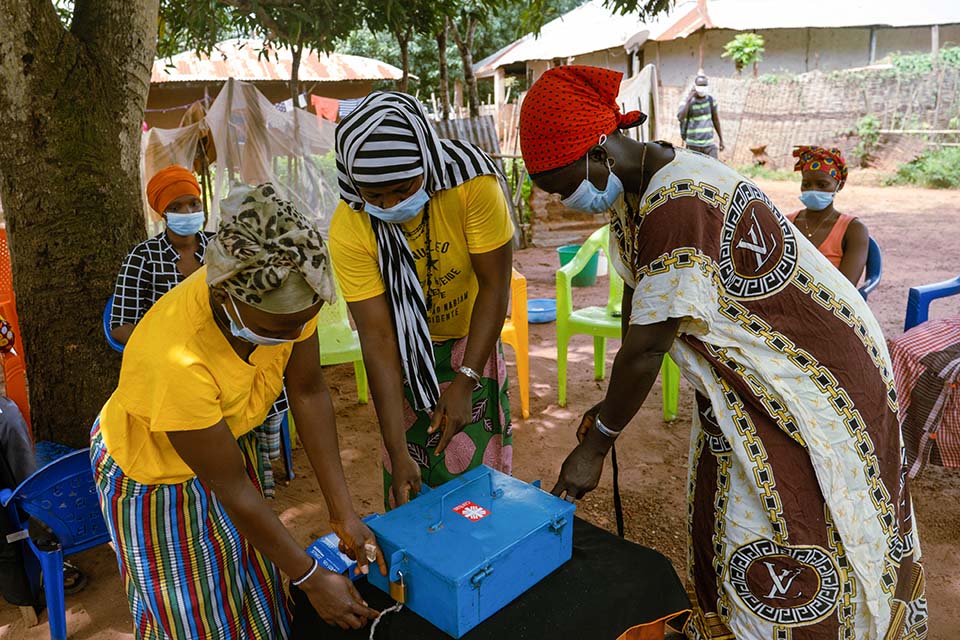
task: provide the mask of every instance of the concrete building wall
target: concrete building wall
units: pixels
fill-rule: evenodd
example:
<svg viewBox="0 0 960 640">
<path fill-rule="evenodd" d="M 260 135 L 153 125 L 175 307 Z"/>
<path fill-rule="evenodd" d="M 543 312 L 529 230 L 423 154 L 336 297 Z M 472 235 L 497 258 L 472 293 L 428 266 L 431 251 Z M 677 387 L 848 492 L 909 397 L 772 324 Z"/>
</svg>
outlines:
<svg viewBox="0 0 960 640">
<path fill-rule="evenodd" d="M 778 29 L 757 31 L 765 40 L 765 52 L 758 68 L 760 74 L 797 74 L 815 70 L 830 71 L 860 67 L 870 64 L 871 28 L 839 28 L 835 29 Z M 657 64 L 657 51 L 659 47 L 661 83 L 666 86 L 680 86 L 689 82 L 698 69 L 700 57 L 700 33 L 687 38 L 665 42 L 646 42 L 643 48 L 644 62 Z M 930 27 L 911 27 L 907 28 L 877 28 L 876 60 L 894 52 L 919 53 L 931 51 Z M 703 38 L 703 68 L 709 77 L 732 78 L 737 76 L 734 64 L 727 58 L 721 57 L 725 45 L 739 33 L 731 30 L 709 30 Z M 945 25 L 940 27 L 940 46 L 960 46 L 960 25 Z M 744 75 L 752 74 L 752 70 L 745 69 Z"/>
</svg>

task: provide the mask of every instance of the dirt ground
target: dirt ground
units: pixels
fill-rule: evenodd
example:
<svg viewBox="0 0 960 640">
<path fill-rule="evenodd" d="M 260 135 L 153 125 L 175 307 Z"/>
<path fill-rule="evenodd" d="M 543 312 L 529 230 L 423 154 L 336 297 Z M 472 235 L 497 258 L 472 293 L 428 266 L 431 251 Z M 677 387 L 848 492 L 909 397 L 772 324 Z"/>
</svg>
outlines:
<svg viewBox="0 0 960 640">
<path fill-rule="evenodd" d="M 957 275 L 960 238 L 960 193 L 906 188 L 856 187 L 856 174 L 837 200 L 841 210 L 861 216 L 883 249 L 884 279 L 869 301 L 889 338 L 901 334 L 908 287 Z M 685 486 L 692 390 L 683 383 L 679 419 L 670 425 L 661 421 L 659 385 L 618 444 L 628 538 L 664 552 L 683 576 L 685 563 Z M 524 480 L 542 479 L 548 489 L 555 480 L 562 460 L 575 443 L 574 431 L 582 413 L 600 399 L 606 384 L 592 379 L 592 342 L 588 337 L 575 338 L 571 345 L 567 408 L 557 406 L 555 328 L 550 324 L 530 326 L 531 386 L 531 418 L 519 420 L 519 397 L 513 382 L 515 436 L 514 473 Z M 960 621 L 960 471 L 932 467 L 913 486 L 927 577 L 932 639 L 943 640 L 956 637 Z M 351 366 L 338 366 L 325 371 L 336 403 L 343 461 L 358 510 L 363 514 L 377 510 L 381 499 L 378 435 L 372 406 L 358 405 Z M 132 637 L 129 613 L 112 551 L 106 545 L 72 558 L 91 578 L 85 591 L 67 598 L 69 632 L 72 638 L 109 640 Z M 555 246 L 583 240 L 600 220 L 539 222 L 534 231 L 537 247 L 516 253 L 516 266 L 527 278 L 530 298 L 554 298 Z M 304 545 L 328 531 L 325 506 L 302 450 L 294 453 L 297 479 L 279 490 L 274 506 L 282 519 Z M 614 530 L 609 464 L 600 488 L 578 504 L 579 515 Z M 0 638 L 38 640 L 49 638 L 44 614 L 38 627 L 25 629 L 15 608 L 0 604 Z M 784 212 L 798 208 L 795 183 L 760 183 Z M 575 290 L 576 305 L 599 304 L 607 300 L 605 277 L 595 287 Z M 934 316 L 960 313 L 960 299 L 954 298 L 934 306 Z M 609 341 L 608 370 L 618 343 Z"/>
</svg>

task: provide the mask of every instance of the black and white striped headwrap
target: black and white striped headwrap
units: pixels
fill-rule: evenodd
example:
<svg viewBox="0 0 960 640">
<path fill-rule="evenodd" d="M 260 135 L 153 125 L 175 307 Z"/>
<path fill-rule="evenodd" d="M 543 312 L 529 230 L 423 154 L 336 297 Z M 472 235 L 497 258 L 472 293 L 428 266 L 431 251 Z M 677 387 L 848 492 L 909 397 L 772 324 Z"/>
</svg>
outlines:
<svg viewBox="0 0 960 640">
<path fill-rule="evenodd" d="M 365 207 L 358 188 L 406 180 L 422 174 L 426 191 L 432 196 L 439 191 L 450 189 L 481 175 L 500 175 L 496 165 L 482 150 L 467 142 L 439 138 L 428 120 L 424 107 L 413 97 L 399 92 L 374 92 L 338 124 L 336 132 L 336 157 L 341 198 L 357 211 Z M 416 272 L 413 255 L 399 225 L 382 222 L 373 216 L 369 216 L 377 243 L 381 273 L 396 330 L 405 379 L 413 393 L 415 409 L 432 410 L 440 397 L 422 287 Z"/>
</svg>

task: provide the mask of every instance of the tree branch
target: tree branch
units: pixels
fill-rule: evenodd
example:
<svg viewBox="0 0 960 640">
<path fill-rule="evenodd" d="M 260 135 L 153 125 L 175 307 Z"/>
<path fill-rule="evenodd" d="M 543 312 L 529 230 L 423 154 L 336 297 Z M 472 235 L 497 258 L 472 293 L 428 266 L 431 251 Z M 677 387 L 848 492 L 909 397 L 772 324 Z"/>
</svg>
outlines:
<svg viewBox="0 0 960 640">
<path fill-rule="evenodd" d="M 459 50 L 463 51 L 465 47 L 464 41 L 461 36 L 455 19 L 449 19 L 448 23 L 450 31 L 454 37 L 454 38 Z"/>
</svg>

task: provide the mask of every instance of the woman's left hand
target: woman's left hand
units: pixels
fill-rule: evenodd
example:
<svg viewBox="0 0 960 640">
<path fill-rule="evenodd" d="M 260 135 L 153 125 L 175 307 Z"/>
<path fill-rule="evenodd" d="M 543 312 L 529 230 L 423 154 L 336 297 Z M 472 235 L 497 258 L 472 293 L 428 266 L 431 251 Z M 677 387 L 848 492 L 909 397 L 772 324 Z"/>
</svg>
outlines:
<svg viewBox="0 0 960 640">
<path fill-rule="evenodd" d="M 371 557 L 375 548 L 376 560 L 382 575 L 387 576 L 387 568 L 383 553 L 376 541 L 373 533 L 355 512 L 343 519 L 330 519 L 330 525 L 333 531 L 340 539 L 339 549 L 349 557 L 357 561 L 357 571 L 368 574 L 368 565 L 372 562 Z"/>
<path fill-rule="evenodd" d="M 474 381 L 459 373 L 454 380 L 440 396 L 429 426 L 428 434 L 434 434 L 438 429 L 442 429 L 441 439 L 435 450 L 435 455 L 440 455 L 449 443 L 452 438 L 471 422 L 472 412 L 472 392 Z"/>
</svg>

